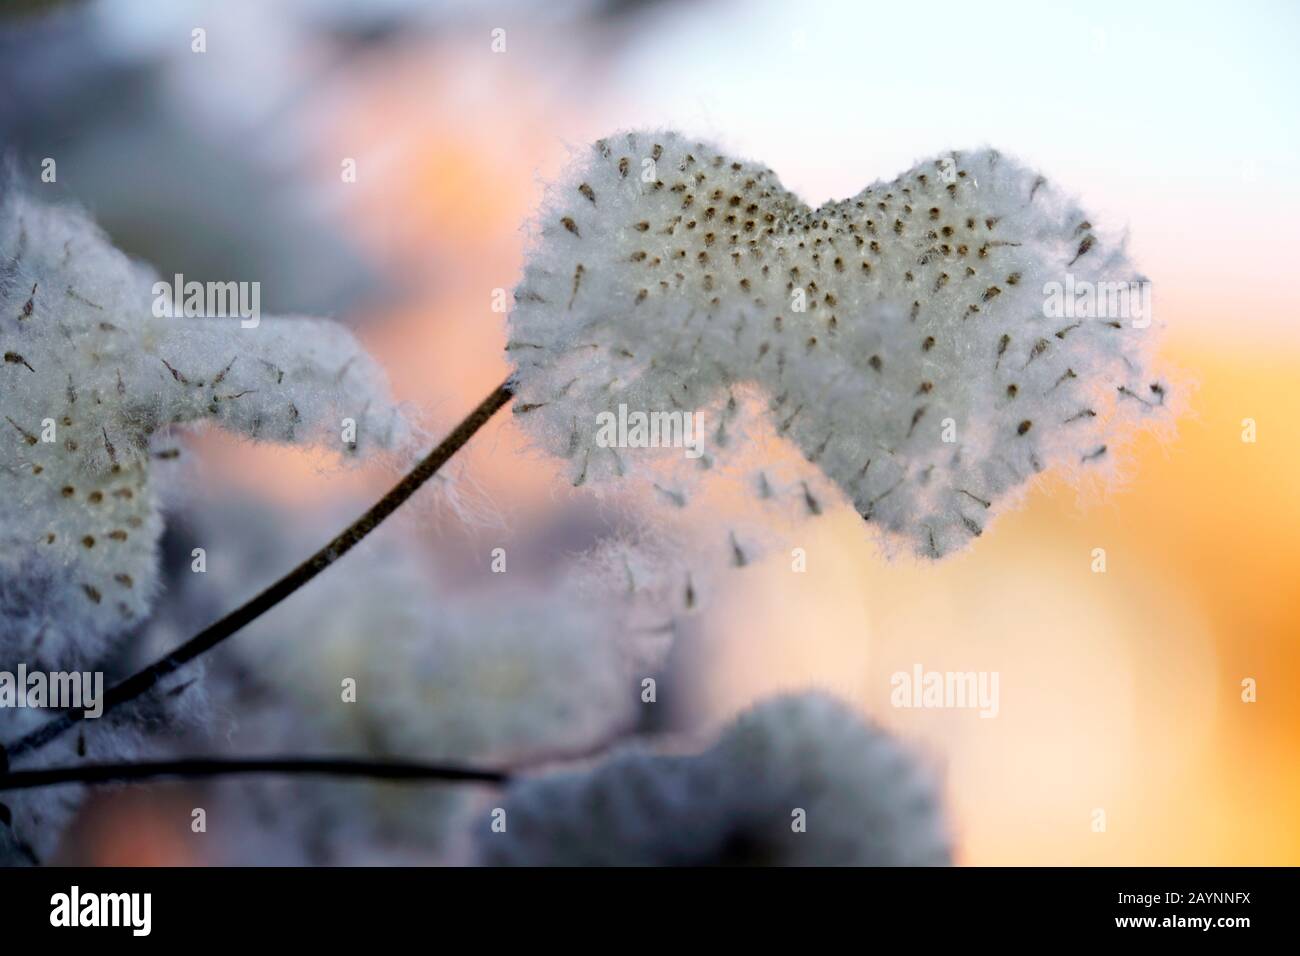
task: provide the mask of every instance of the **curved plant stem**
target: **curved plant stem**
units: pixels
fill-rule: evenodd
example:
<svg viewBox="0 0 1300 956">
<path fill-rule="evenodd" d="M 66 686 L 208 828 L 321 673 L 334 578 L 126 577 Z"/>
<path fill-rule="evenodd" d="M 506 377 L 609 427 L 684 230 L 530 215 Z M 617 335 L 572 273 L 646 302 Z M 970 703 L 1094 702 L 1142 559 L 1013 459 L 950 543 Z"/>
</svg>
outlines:
<svg viewBox="0 0 1300 956">
<path fill-rule="evenodd" d="M 496 388 L 435 448 L 369 510 L 322 548 L 287 574 L 240 607 L 232 611 L 165 656 L 109 688 L 103 696 L 103 713 L 143 695 L 165 677 L 226 639 L 277 605 L 329 567 L 361 541 L 408 499 L 446 463 L 514 394 L 508 379 Z M 84 717 L 84 711 L 65 712 L 8 746 L 0 746 L 0 774 L 6 761 L 39 748 L 68 730 Z"/>
<path fill-rule="evenodd" d="M 28 789 L 64 784 L 96 784 L 166 778 L 189 779 L 270 773 L 293 775 L 308 775 L 406 782 L 480 783 L 497 785 L 507 782 L 510 776 L 503 770 L 409 762 L 346 758 L 276 757 L 259 758 L 186 758 L 167 761 L 96 763 L 0 773 L 0 791 Z"/>
</svg>

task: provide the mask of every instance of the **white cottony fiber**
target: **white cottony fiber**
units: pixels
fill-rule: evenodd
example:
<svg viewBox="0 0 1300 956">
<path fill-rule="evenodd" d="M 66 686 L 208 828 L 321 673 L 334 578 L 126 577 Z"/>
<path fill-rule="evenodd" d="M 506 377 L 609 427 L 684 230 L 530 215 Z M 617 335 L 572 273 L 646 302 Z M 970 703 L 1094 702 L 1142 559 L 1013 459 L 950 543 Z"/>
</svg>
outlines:
<svg viewBox="0 0 1300 956">
<path fill-rule="evenodd" d="M 1149 287 L 1117 241 L 1036 172 L 992 150 L 940 155 L 852 197 L 812 209 L 782 187 L 772 172 L 671 132 L 634 132 L 597 141 L 547 193 L 510 317 L 509 353 L 515 364 L 517 418 L 546 450 L 569 459 L 575 484 L 634 473 L 642 463 L 664 464 L 665 449 L 613 447 L 598 439 L 600 416 L 628 409 L 650 413 L 705 412 L 705 464 L 728 453 L 725 426 L 739 388 L 756 385 L 765 395 L 772 425 L 839 487 L 863 518 L 933 559 L 965 547 L 981 533 L 1008 494 L 1051 466 L 1090 466 L 1109 461 L 1126 422 L 1164 412 L 1169 388 L 1152 373 Z M 1059 291 L 1091 288 L 1104 294 L 1063 304 Z M 708 472 L 678 452 L 675 476 Z M 1103 292 L 1123 288 L 1122 315 Z"/>
</svg>

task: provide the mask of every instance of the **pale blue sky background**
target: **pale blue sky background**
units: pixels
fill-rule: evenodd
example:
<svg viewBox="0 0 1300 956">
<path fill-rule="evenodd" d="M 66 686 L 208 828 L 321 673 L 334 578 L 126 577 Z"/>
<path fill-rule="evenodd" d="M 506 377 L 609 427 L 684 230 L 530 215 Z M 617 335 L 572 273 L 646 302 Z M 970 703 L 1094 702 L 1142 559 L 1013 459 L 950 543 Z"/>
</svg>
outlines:
<svg viewBox="0 0 1300 956">
<path fill-rule="evenodd" d="M 1275 335 L 1279 326 L 1298 336 L 1300 298 L 1289 284 L 1300 212 L 1300 127 L 1295 100 L 1300 88 L 1300 4 L 1292 2 L 1188 3 L 1030 3 L 737 2 L 669 7 L 622 64 L 620 78 L 628 125 L 664 124 L 707 135 L 774 168 L 786 184 L 814 203 L 853 194 L 873 179 L 893 176 L 924 156 L 948 149 L 989 144 L 1027 160 L 1085 199 L 1086 207 L 1107 222 L 1130 227 L 1135 251 L 1165 299 L 1189 322 L 1215 321 L 1228 308 L 1244 308 L 1237 325 Z"/>
</svg>

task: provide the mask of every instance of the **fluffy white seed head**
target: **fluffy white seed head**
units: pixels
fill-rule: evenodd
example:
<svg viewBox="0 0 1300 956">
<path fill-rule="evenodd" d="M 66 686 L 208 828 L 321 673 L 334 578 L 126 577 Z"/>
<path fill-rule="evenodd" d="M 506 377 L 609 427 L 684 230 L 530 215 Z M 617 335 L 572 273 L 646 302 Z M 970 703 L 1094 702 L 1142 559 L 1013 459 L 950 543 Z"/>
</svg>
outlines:
<svg viewBox="0 0 1300 956">
<path fill-rule="evenodd" d="M 697 756 L 657 755 L 638 750 L 620 752 L 589 771 L 556 773 L 513 785 L 504 799 L 505 830 L 479 824 L 478 843 L 482 863 L 493 865 L 938 865 L 950 862 L 949 842 L 934 782 L 900 744 L 831 697 L 810 693 L 776 698 L 758 705 L 731 724 L 711 749 Z"/>
<path fill-rule="evenodd" d="M 201 680 L 190 669 L 164 678 L 157 687 L 134 702 L 94 719 L 87 719 L 49 743 L 14 760 L 13 770 L 30 770 L 90 763 L 139 759 L 179 729 L 197 724 L 207 715 L 207 700 Z M 48 863 L 87 795 L 87 788 L 72 784 L 53 787 L 0 792 L 0 865 Z M 47 708 L 8 706 L 0 708 L 0 742 L 14 742 L 54 718 L 55 712 Z M 97 662 L 89 668 L 102 673 L 109 666 Z M 105 685 L 112 679 L 106 674 Z"/>
<path fill-rule="evenodd" d="M 73 784 L 53 787 L 0 792 L 0 866 L 50 863 L 65 831 L 76 815 L 85 797 L 86 789 Z M 30 770 L 87 763 L 126 761 L 140 758 L 142 736 L 138 712 L 128 714 L 110 713 L 101 719 L 87 720 L 23 760 L 14 770 Z M 47 710 L 7 708 L 0 711 L 0 740 L 13 740 L 45 723 L 52 716 Z"/>
<path fill-rule="evenodd" d="M 158 318 L 152 312 L 152 275 L 117 251 L 81 212 L 41 205 L 12 190 L 0 198 L 0 552 L 0 661 L 70 665 L 103 652 L 102 639 L 142 620 L 149 607 L 156 578 L 156 547 L 161 525 L 151 474 L 157 436 L 170 426 L 210 421 L 253 439 L 300 444 L 314 441 L 347 454 L 402 442 L 406 426 L 388 396 L 382 373 L 344 329 L 326 321 L 263 319 L 256 328 L 242 328 L 239 319 Z M 345 418 L 356 421 L 356 443 L 345 441 Z"/>
<path fill-rule="evenodd" d="M 705 464 L 723 453 L 738 393 L 755 385 L 765 397 L 772 424 L 845 493 L 862 516 L 932 558 L 963 547 L 980 534 L 1005 495 L 1048 466 L 1103 463 L 1112 452 L 1123 423 L 1163 409 L 1167 390 L 1150 369 L 1151 315 L 1141 310 L 1144 282 L 1119 242 L 1102 233 L 1081 209 L 1033 171 L 992 150 L 942 155 L 852 197 L 812 209 L 782 187 L 772 172 L 671 132 L 637 132 L 598 141 L 548 193 L 510 319 L 509 343 L 519 389 L 514 412 L 548 450 L 571 460 L 575 484 L 630 472 L 642 461 L 666 458 L 600 440 L 599 416 L 626 408 L 651 413 L 706 411 Z M 1089 307 L 1055 309 L 1050 283 L 1072 290 L 1107 283 Z"/>
</svg>

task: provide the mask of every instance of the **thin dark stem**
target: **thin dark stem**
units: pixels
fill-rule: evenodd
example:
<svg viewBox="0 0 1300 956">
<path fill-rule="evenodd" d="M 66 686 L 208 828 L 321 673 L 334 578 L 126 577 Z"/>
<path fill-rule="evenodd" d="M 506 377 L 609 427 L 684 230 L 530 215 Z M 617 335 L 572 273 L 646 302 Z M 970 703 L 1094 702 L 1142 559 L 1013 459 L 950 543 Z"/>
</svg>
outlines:
<svg viewBox="0 0 1300 956">
<path fill-rule="evenodd" d="M 446 463 L 513 395 L 513 388 L 508 380 L 496 388 L 432 451 L 368 511 L 308 559 L 246 603 L 207 627 L 170 653 L 108 689 L 103 698 L 103 713 L 143 695 L 165 677 L 226 639 L 280 603 L 329 567 L 361 541 L 408 499 Z M 70 709 L 11 744 L 0 748 L 0 771 L 6 754 L 10 760 L 40 748 L 68 730 L 84 717 L 84 711 Z"/>
<path fill-rule="evenodd" d="M 265 757 L 245 759 L 187 758 L 167 761 L 96 763 L 0 773 L 0 791 L 29 789 L 62 784 L 96 784 L 136 781 L 166 777 L 184 779 L 259 774 L 308 775 L 406 782 L 480 783 L 498 785 L 508 782 L 508 774 L 501 770 L 395 761 L 342 758 Z"/>
</svg>

